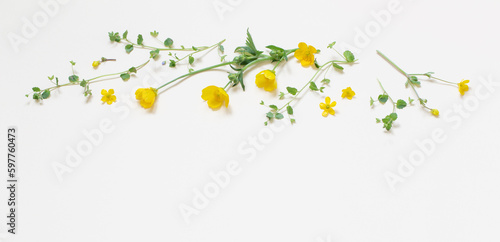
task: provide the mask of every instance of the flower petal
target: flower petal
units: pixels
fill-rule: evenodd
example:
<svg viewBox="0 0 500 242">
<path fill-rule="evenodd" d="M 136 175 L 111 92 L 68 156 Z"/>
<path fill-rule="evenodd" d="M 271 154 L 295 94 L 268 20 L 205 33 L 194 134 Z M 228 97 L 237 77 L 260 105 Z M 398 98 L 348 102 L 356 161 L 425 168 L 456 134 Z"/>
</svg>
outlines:
<svg viewBox="0 0 500 242">
<path fill-rule="evenodd" d="M 331 103 L 331 99 L 329 96 L 325 98 L 325 104 L 328 105 Z"/>
<path fill-rule="evenodd" d="M 328 111 L 326 110 L 322 112 L 322 116 L 325 117 L 329 116 L 328 115 Z"/>
</svg>

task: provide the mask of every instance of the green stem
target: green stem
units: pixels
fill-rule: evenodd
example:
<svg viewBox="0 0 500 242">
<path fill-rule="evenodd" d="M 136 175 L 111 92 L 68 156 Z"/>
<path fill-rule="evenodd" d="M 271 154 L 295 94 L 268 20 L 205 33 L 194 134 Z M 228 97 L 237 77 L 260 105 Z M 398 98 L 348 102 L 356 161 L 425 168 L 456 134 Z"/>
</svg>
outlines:
<svg viewBox="0 0 500 242">
<path fill-rule="evenodd" d="M 276 111 L 278 113 L 286 107 L 293 101 L 297 98 L 306 87 L 310 85 L 310 84 L 323 69 L 325 66 L 330 65 L 334 62 L 332 61 L 328 61 L 330 62 L 327 62 L 318 68 L 318 69 L 312 77 L 293 97 L 293 98 Z"/>
<path fill-rule="evenodd" d="M 281 62 L 282 62 L 283 58 L 279 60 L 277 64 L 276 64 L 272 70 L 274 73 L 275 70 Z"/>
<path fill-rule="evenodd" d="M 156 90 L 158 90 L 180 79 L 186 77 L 193 75 L 209 70 L 219 67 L 234 64 L 236 64 L 236 62 L 231 61 L 233 62 L 227 62 L 218 64 L 201 69 L 191 72 L 187 73 L 176 78 L 156 88 Z"/>
<path fill-rule="evenodd" d="M 207 50 L 212 49 L 215 47 L 221 45 L 224 41 L 225 43 L 225 39 L 213 45 L 208 47 L 208 48 L 203 49 L 199 49 L 192 53 L 183 57 L 183 58 L 178 59 L 176 62 L 177 63 L 183 60 L 188 57 L 200 52 Z"/>
<path fill-rule="evenodd" d="M 377 49 L 377 53 L 382 57 L 394 67 L 406 77 L 409 79 L 409 75 L 404 71 L 397 65 L 381 52 L 378 50 Z"/>
<path fill-rule="evenodd" d="M 396 107 L 396 103 L 394 101 L 384 88 L 380 81 L 379 80 L 378 78 L 377 80 L 380 86 L 384 93 L 385 95 L 386 93 L 391 102 L 393 106 L 393 111 L 392 111 L 394 114 Z"/>
<path fill-rule="evenodd" d="M 195 49 L 191 48 L 158 48 L 151 46 L 143 45 L 139 45 L 128 40 L 129 39 L 123 39 L 127 42 L 135 47 L 146 49 L 155 50 L 157 49 L 161 51 L 195 51 Z M 209 48 L 211 47 L 206 46 L 202 46 L 200 47 L 196 47 L 196 49 L 200 50 L 200 49 L 204 50 Z M 224 40 L 219 43 L 226 41 Z"/>
<path fill-rule="evenodd" d="M 458 83 L 448 81 L 432 76 L 431 77 L 431 78 L 444 82 L 450 84 L 458 85 Z"/>
</svg>

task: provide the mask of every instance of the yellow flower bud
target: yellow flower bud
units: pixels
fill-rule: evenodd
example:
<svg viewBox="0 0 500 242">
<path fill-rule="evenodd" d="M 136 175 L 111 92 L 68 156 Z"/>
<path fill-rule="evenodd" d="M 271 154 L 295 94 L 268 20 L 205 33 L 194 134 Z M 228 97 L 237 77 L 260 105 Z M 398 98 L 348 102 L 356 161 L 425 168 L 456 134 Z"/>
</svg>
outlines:
<svg viewBox="0 0 500 242">
<path fill-rule="evenodd" d="M 92 65 L 95 69 L 96 68 L 102 63 L 99 61 L 93 61 Z"/>
<path fill-rule="evenodd" d="M 438 115 L 439 117 L 439 111 L 436 109 L 431 109 L 431 114 L 437 117 Z"/>
</svg>

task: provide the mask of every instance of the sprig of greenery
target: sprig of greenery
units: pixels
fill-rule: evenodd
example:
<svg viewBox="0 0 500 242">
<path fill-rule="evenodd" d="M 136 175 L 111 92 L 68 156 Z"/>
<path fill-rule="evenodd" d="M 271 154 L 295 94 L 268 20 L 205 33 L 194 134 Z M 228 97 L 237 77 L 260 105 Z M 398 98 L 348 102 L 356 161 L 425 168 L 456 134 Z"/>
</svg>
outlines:
<svg viewBox="0 0 500 242">
<path fill-rule="evenodd" d="M 283 114 L 286 111 L 289 117 L 291 123 L 295 123 L 297 121 L 289 116 L 293 114 L 293 108 L 292 102 L 293 102 L 300 97 L 302 93 L 309 90 L 323 93 L 326 87 L 324 86 L 318 88 L 318 86 L 315 81 L 319 73 L 325 71 L 325 76 L 327 71 L 331 68 L 342 70 L 345 69 L 339 65 L 346 64 L 352 64 L 357 61 L 351 51 L 346 50 L 342 56 L 338 51 L 335 50 L 338 54 L 344 58 L 344 60 L 333 60 L 329 61 L 322 65 L 317 64 L 316 58 L 315 63 L 318 69 L 308 82 L 305 83 L 299 90 L 294 87 L 287 87 L 287 93 L 280 94 L 280 99 L 284 99 L 285 95 L 290 95 L 291 99 L 279 108 L 272 108 L 277 105 L 270 105 L 271 110 L 265 116 L 269 119 L 264 123 L 267 125 L 269 121 L 273 121 L 275 119 L 281 119 L 284 117 Z M 323 85 L 327 85 L 330 83 L 330 79 L 324 78 L 321 82 Z M 327 47 L 333 49 L 334 42 Z"/>
<path fill-rule="evenodd" d="M 378 82 L 383 92 L 382 94 L 378 95 L 378 97 L 375 101 L 371 96 L 370 99 L 370 106 L 373 107 L 375 102 L 380 102 L 378 103 L 384 104 L 388 101 L 390 101 L 392 105 L 393 108 L 391 113 L 387 115 L 383 118 L 382 119 L 376 118 L 376 122 L 378 123 L 382 122 L 383 124 L 383 128 L 384 128 L 388 131 L 390 131 L 393 126 L 393 123 L 397 120 L 398 116 L 396 112 L 397 109 L 404 109 L 408 105 L 406 101 L 399 99 L 395 102 L 388 93 L 383 86 L 381 82 L 377 79 Z M 410 105 L 412 101 L 409 97 Z"/>
</svg>

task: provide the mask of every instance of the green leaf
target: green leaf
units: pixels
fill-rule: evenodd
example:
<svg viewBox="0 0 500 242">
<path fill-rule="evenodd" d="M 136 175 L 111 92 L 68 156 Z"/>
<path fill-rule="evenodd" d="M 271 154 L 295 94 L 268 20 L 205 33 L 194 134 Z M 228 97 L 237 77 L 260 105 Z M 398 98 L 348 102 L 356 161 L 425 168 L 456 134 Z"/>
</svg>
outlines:
<svg viewBox="0 0 500 242">
<path fill-rule="evenodd" d="M 267 114 L 266 112 L 266 117 L 268 117 L 270 119 L 274 118 L 274 113 L 270 112 L 268 112 Z"/>
<path fill-rule="evenodd" d="M 263 100 L 261 100 L 260 105 L 265 105 Z"/>
<path fill-rule="evenodd" d="M 324 87 L 320 87 L 319 90 L 322 94 L 324 91 L 322 91 L 326 88 Z"/>
<path fill-rule="evenodd" d="M 284 92 L 280 92 L 279 95 L 279 99 L 281 99 L 279 100 L 284 99 L 285 93 Z"/>
<path fill-rule="evenodd" d="M 44 90 L 44 91 L 41 95 L 42 99 L 47 99 L 50 95 L 50 90 Z"/>
<path fill-rule="evenodd" d="M 247 47 L 249 47 L 252 51 L 251 55 L 257 56 L 261 54 L 262 52 L 257 50 L 257 49 L 254 44 L 253 39 L 249 31 L 249 29 L 247 29 L 247 36 L 246 43 L 245 43 Z"/>
<path fill-rule="evenodd" d="M 276 113 L 275 116 L 275 118 L 279 120 L 284 118 L 283 114 L 279 113 Z"/>
<path fill-rule="evenodd" d="M 317 62 L 317 60 L 315 57 L 314 64 L 316 68 L 320 68 L 320 66 Z"/>
<path fill-rule="evenodd" d="M 121 40 L 121 38 L 118 32 L 114 33 L 116 32 L 108 32 L 108 35 L 111 42 L 120 42 Z"/>
<path fill-rule="evenodd" d="M 38 87 L 34 87 L 31 89 L 35 92 L 39 92 L 41 89 Z"/>
<path fill-rule="evenodd" d="M 123 33 L 122 38 L 125 39 L 126 39 L 128 35 L 128 30 L 127 30 Z"/>
<path fill-rule="evenodd" d="M 80 83 L 81 88 L 82 87 L 86 87 L 88 83 L 88 81 L 84 80 L 83 79 Z"/>
<path fill-rule="evenodd" d="M 71 62 L 70 60 L 71 65 L 75 66 L 77 64 L 75 62 L 71 60 Z"/>
<path fill-rule="evenodd" d="M 76 82 L 80 81 L 79 80 L 79 77 L 76 75 L 72 75 L 68 77 L 69 81 L 73 83 Z"/>
<path fill-rule="evenodd" d="M 269 105 L 270 108 L 274 110 L 278 110 L 278 107 L 275 105 Z"/>
<path fill-rule="evenodd" d="M 293 108 L 291 106 L 287 106 L 287 113 L 290 115 L 294 114 L 293 113 Z"/>
<path fill-rule="evenodd" d="M 297 93 L 297 89 L 293 87 L 288 87 L 286 88 L 289 94 L 290 93 L 292 95 L 296 95 Z"/>
<path fill-rule="evenodd" d="M 370 106 L 373 106 L 374 102 L 373 98 L 371 96 L 370 98 Z"/>
<path fill-rule="evenodd" d="M 171 68 L 176 67 L 176 61 L 171 59 L 169 65 L 169 67 L 173 67 Z"/>
<path fill-rule="evenodd" d="M 193 56 L 189 56 L 189 64 L 193 64 L 193 63 L 195 59 Z"/>
<path fill-rule="evenodd" d="M 352 52 L 348 50 L 346 50 L 343 54 L 347 61 L 348 62 L 352 62 L 356 59 L 355 58 Z"/>
<path fill-rule="evenodd" d="M 380 94 L 378 97 L 379 102 L 383 104 L 384 104 L 386 103 L 388 99 L 388 95 L 386 94 Z"/>
<path fill-rule="evenodd" d="M 296 122 L 296 120 L 294 119 L 290 119 L 291 124 L 297 123 Z"/>
<path fill-rule="evenodd" d="M 124 82 L 125 81 L 126 81 L 130 79 L 130 74 L 126 73 L 122 73 L 120 76 Z"/>
<path fill-rule="evenodd" d="M 150 35 L 155 38 L 159 35 L 159 31 L 158 33 L 155 29 L 153 32 L 150 32 Z"/>
<path fill-rule="evenodd" d="M 336 41 L 335 41 L 331 43 L 330 43 L 327 48 L 333 48 L 333 47 L 336 43 Z"/>
<path fill-rule="evenodd" d="M 127 53 L 130 53 L 132 50 L 133 52 L 134 46 L 131 44 L 129 44 L 125 46 L 125 49 Z"/>
<path fill-rule="evenodd" d="M 415 76 L 410 76 L 410 77 L 409 79 L 412 84 L 419 85 L 421 84 L 417 77 Z"/>
<path fill-rule="evenodd" d="M 53 80 L 54 79 L 54 75 L 51 76 L 47 78 L 50 80 Z"/>
<path fill-rule="evenodd" d="M 143 36 L 140 34 L 139 33 L 137 40 L 137 44 L 139 45 L 143 45 Z"/>
<path fill-rule="evenodd" d="M 392 113 L 389 115 L 390 117 L 393 121 L 397 120 L 398 117 L 397 113 Z"/>
<path fill-rule="evenodd" d="M 37 100 L 41 99 L 41 95 L 38 93 L 34 93 L 33 95 L 33 99 Z"/>
<path fill-rule="evenodd" d="M 335 69 L 342 70 L 344 70 L 344 68 L 336 63 L 334 62 L 333 61 L 332 65 Z"/>
<path fill-rule="evenodd" d="M 137 69 L 135 67 L 131 67 L 131 69 L 130 67 L 128 71 L 131 73 L 137 73 Z"/>
<path fill-rule="evenodd" d="M 414 99 L 411 99 L 409 96 L 408 99 L 408 103 L 411 105 L 413 103 Z"/>
<path fill-rule="evenodd" d="M 56 86 L 60 85 L 59 84 L 58 85 L 59 81 L 57 76 L 55 79 L 56 79 Z"/>
<path fill-rule="evenodd" d="M 160 51 L 159 49 L 155 49 L 155 50 L 150 51 L 150 58 L 156 59 L 158 56 Z"/>
<path fill-rule="evenodd" d="M 398 100 L 397 101 L 396 106 L 398 109 L 402 109 L 406 107 L 407 105 L 407 104 L 404 100 L 400 99 Z"/>
<path fill-rule="evenodd" d="M 382 121 L 378 118 L 376 118 L 376 123 L 380 123 Z"/>
<path fill-rule="evenodd" d="M 309 88 L 314 91 L 319 91 L 319 89 L 318 89 L 316 84 L 314 82 L 310 82 Z"/>
<path fill-rule="evenodd" d="M 330 83 L 330 79 L 326 79 L 326 78 L 322 80 L 321 83 L 328 85 Z"/>
<path fill-rule="evenodd" d="M 172 47 L 173 43 L 173 40 L 171 38 L 167 38 L 164 42 L 164 45 L 167 47 Z"/>
<path fill-rule="evenodd" d="M 223 45 L 219 45 L 219 51 L 222 53 L 224 53 L 224 49 Z"/>
</svg>

